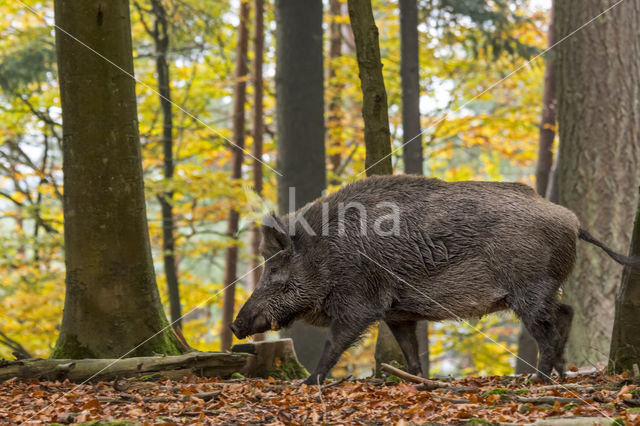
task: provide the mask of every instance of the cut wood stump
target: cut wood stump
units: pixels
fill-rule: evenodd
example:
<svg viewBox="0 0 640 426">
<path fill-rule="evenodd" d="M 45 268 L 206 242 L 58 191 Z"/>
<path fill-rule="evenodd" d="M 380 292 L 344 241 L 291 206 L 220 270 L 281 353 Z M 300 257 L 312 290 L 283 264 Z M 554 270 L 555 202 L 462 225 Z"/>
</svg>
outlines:
<svg viewBox="0 0 640 426">
<path fill-rule="evenodd" d="M 271 377 L 285 380 L 300 379 L 308 377 L 309 373 L 300 363 L 297 358 L 293 344 L 292 339 L 288 338 L 286 339 L 272 340 L 237 344 L 232 347 L 232 353 L 248 353 L 254 355 L 253 357 L 248 359 L 245 368 L 242 373 L 249 377 L 259 377 L 266 378 Z"/>
<path fill-rule="evenodd" d="M 206 377 L 228 377 L 235 372 L 242 371 L 254 356 L 246 353 L 200 352 L 193 352 L 182 355 L 174 356 L 138 357 L 119 359 L 87 359 L 75 360 L 53 359 L 27 359 L 0 363 L 0 381 L 16 377 L 23 379 L 63 380 L 67 379 L 73 382 L 80 382 L 89 380 L 104 381 L 127 377 L 161 377 L 175 379 L 180 379 L 191 374 Z"/>
</svg>

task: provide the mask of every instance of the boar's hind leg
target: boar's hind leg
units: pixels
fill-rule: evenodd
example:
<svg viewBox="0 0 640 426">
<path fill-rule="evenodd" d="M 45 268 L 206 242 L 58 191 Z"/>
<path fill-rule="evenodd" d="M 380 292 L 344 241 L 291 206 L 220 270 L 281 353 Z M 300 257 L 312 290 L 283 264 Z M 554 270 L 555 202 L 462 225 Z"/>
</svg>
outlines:
<svg viewBox="0 0 640 426">
<path fill-rule="evenodd" d="M 303 383 L 309 385 L 321 384 L 331 369 L 337 362 L 344 351 L 357 342 L 369 325 L 374 322 L 374 319 L 367 321 L 361 319 L 349 322 L 337 321 L 331 323 L 329 337 L 325 344 L 324 348 L 317 366 L 314 371 Z"/>
<path fill-rule="evenodd" d="M 542 305 L 532 304 L 531 305 L 513 309 L 521 319 L 528 330 L 537 342 L 539 351 L 538 372 L 538 378 L 545 382 L 549 382 L 552 370 L 555 366 L 561 376 L 564 372 L 564 365 L 563 354 L 570 327 L 572 315 L 571 308 L 566 305 L 562 305 L 557 302 L 554 297 Z"/>
<path fill-rule="evenodd" d="M 421 365 L 419 359 L 419 350 L 416 332 L 417 321 L 409 321 L 405 322 L 397 323 L 386 322 L 398 343 L 404 355 L 408 365 L 409 373 L 416 375 L 422 375 Z"/>
<path fill-rule="evenodd" d="M 558 339 L 556 346 L 556 350 L 554 366 L 560 377 L 564 377 L 565 362 L 564 355 L 564 349 L 569 336 L 573 315 L 573 310 L 570 305 L 560 304 L 557 311 Z"/>
</svg>

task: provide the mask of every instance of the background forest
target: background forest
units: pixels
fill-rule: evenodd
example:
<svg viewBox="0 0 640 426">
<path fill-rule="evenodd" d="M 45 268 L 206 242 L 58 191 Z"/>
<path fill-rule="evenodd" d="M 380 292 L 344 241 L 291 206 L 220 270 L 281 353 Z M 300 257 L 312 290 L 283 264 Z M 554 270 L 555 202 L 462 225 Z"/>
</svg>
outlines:
<svg viewBox="0 0 640 426">
<path fill-rule="evenodd" d="M 229 317 L 247 298 L 257 279 L 250 271 L 258 262 L 253 223 L 282 203 L 277 189 L 276 32 L 274 0 L 264 1 L 264 32 L 256 31 L 256 9 L 253 2 L 206 0 L 132 0 L 130 4 L 137 101 L 149 229 L 158 285 L 167 316 L 175 321 L 184 314 L 179 326 L 187 342 L 197 350 L 228 350 L 230 335 L 224 336 Z M 535 187 L 541 131 L 554 152 L 555 120 L 543 115 L 543 91 L 547 108 L 555 111 L 555 97 L 545 91 L 545 64 L 553 59 L 553 51 L 543 57 L 539 54 L 550 45 L 551 3 L 539 0 L 483 1 L 417 0 L 415 18 L 419 51 L 419 107 L 423 173 L 446 180 L 520 181 Z M 62 198 L 63 190 L 61 113 L 51 1 L 0 0 L 0 313 L 0 358 L 10 358 L 15 351 L 48 358 L 55 346 L 62 317 L 65 283 Z M 314 71 L 323 79 L 326 191 L 336 191 L 342 184 L 365 177 L 365 146 L 361 110 L 362 98 L 355 47 L 345 0 L 325 0 L 322 25 L 323 62 Z M 490 315 L 472 323 L 502 347 L 462 323 L 429 324 L 429 358 L 431 375 L 502 375 L 514 372 L 520 324 L 512 314 Z M 402 144 L 417 135 L 404 131 L 401 61 L 401 10 L 396 2 L 372 1 L 379 33 L 395 172 L 407 170 Z M 377 331 L 373 328 L 360 345 L 345 354 L 333 374 L 370 375 Z M 601 310 L 609 329 L 613 319 L 614 290 L 609 289 L 610 302 L 588 308 Z M 616 240 L 616 250 L 627 252 L 632 222 L 627 220 L 624 239 Z M 608 347 L 608 336 L 588 347 L 595 352 Z M 554 156 L 546 154 L 544 179 L 549 179 Z M 221 291 L 232 277 L 239 277 L 234 293 Z M 224 295 L 236 299 L 229 312 L 223 314 Z M 254 66 L 263 43 L 262 76 Z M 239 155 L 229 142 L 242 146 L 253 155 Z M 635 203 L 630 197 L 625 205 L 631 218 Z M 606 359 L 584 355 L 583 364 Z M 268 166 L 262 167 L 251 156 L 261 158 Z M 243 85 L 247 95 L 238 96 Z M 620 271 L 612 279 L 619 283 Z"/>
</svg>

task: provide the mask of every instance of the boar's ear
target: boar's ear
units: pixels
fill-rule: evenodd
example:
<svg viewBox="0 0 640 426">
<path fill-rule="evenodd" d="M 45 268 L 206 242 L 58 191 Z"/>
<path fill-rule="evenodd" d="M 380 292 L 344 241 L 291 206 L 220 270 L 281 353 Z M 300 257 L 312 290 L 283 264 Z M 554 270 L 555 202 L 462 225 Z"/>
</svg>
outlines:
<svg viewBox="0 0 640 426">
<path fill-rule="evenodd" d="M 263 238 L 262 245 L 262 251 L 265 258 L 268 258 L 283 250 L 288 250 L 291 246 L 291 239 L 286 231 L 286 227 L 279 218 L 272 213 L 272 214 L 265 216 L 262 221 L 262 226 L 261 226 Z"/>
</svg>

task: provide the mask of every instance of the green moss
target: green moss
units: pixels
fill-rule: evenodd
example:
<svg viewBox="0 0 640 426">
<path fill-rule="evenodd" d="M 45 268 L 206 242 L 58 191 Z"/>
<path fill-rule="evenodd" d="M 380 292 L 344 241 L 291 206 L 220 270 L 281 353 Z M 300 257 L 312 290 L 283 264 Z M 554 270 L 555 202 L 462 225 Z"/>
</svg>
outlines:
<svg viewBox="0 0 640 426">
<path fill-rule="evenodd" d="M 65 333 L 61 333 L 57 341 L 50 358 L 55 359 L 74 359 L 97 358 L 97 356 L 88 348 L 80 343 L 75 335 L 70 335 Z"/>
<path fill-rule="evenodd" d="M 530 392 L 530 390 L 528 389 L 518 389 L 514 391 L 516 392 L 514 393 L 522 395 L 523 394 L 529 394 Z"/>
<path fill-rule="evenodd" d="M 279 379 L 286 380 L 303 379 L 308 377 L 309 373 L 303 365 L 299 363 L 296 359 L 292 358 L 288 358 L 283 361 L 280 366 L 271 368 L 265 373 L 265 377 L 271 377 Z"/>
<path fill-rule="evenodd" d="M 495 394 L 501 395 L 505 395 L 509 393 L 509 390 L 505 388 L 495 388 L 488 391 L 486 391 L 482 394 L 485 396 L 487 396 Z"/>
<path fill-rule="evenodd" d="M 394 375 L 391 374 L 386 377 L 385 382 L 387 384 L 395 384 L 404 382 L 404 380 Z"/>
<path fill-rule="evenodd" d="M 622 418 L 618 417 L 615 417 L 611 423 L 612 426 L 625 426 L 626 423 L 625 422 Z"/>
<path fill-rule="evenodd" d="M 478 424 L 487 425 L 491 425 L 492 423 L 484 419 L 478 418 L 472 418 L 466 423 L 469 424 Z"/>
<path fill-rule="evenodd" d="M 230 377 L 232 379 L 244 379 L 245 377 L 244 375 L 238 372 L 234 372 Z"/>
<path fill-rule="evenodd" d="M 569 403 L 564 406 L 565 410 L 567 410 L 569 411 L 578 406 L 578 404 L 573 403 Z"/>
<path fill-rule="evenodd" d="M 627 408 L 626 411 L 629 412 L 633 413 L 640 412 L 640 407 L 634 407 L 632 408 Z"/>
<path fill-rule="evenodd" d="M 520 414 L 526 414 L 530 411 L 531 407 L 532 406 L 527 405 L 523 405 L 519 410 Z"/>
</svg>

